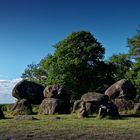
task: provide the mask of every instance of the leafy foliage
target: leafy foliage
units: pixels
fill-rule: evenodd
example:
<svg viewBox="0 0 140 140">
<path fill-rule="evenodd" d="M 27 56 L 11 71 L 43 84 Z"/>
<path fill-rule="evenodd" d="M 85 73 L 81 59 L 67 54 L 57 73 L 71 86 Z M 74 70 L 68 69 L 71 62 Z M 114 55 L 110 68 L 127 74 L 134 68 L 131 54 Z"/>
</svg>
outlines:
<svg viewBox="0 0 140 140">
<path fill-rule="evenodd" d="M 132 56 L 130 57 L 137 61 L 137 58 L 139 61 L 140 55 L 140 32 L 136 32 L 138 33 L 133 37 L 130 39 L 128 39 L 129 55 Z"/>
<path fill-rule="evenodd" d="M 31 63 L 33 64 L 28 65 L 21 77 L 22 78 L 26 78 L 31 81 L 34 81 L 38 83 L 44 84 L 44 80 L 46 77 L 46 73 L 47 75 L 46 70 L 42 69 L 41 65 L 39 64 L 35 64 Z"/>
<path fill-rule="evenodd" d="M 127 77 L 125 77 L 127 72 L 128 72 L 131 67 L 132 63 L 130 59 L 127 54 L 116 54 L 112 55 L 109 59 L 109 61 L 112 65 L 113 68 L 114 66 L 114 71 L 113 69 L 114 73 L 114 77 L 117 82 L 118 80 L 126 78 Z"/>
<path fill-rule="evenodd" d="M 101 80 L 100 77 L 100 73 L 98 67 L 103 63 L 102 60 L 104 56 L 104 51 L 105 51 L 101 44 L 88 32 L 83 31 L 79 32 L 75 32 L 73 33 L 65 39 L 54 46 L 57 49 L 51 59 L 51 62 L 49 66 L 47 81 L 47 84 L 55 84 L 66 85 L 71 93 L 72 93 L 73 98 L 77 98 L 81 96 L 81 94 L 82 94 L 92 89 L 96 90 L 98 87 Z"/>
<path fill-rule="evenodd" d="M 126 77 L 127 75 L 127 78 L 131 80 L 135 86 L 137 90 L 137 100 L 139 100 L 140 96 L 140 33 L 138 28 L 137 32 L 138 31 L 136 35 L 133 37 L 129 39 L 128 38 L 128 42 L 129 52 L 128 53 L 133 63 L 131 69 L 127 72 Z"/>
<path fill-rule="evenodd" d="M 82 31 L 80 32 L 74 32 L 65 39 L 59 42 L 54 46 L 55 50 L 54 54 L 53 55 L 49 55 L 41 60 L 39 64 L 35 65 L 33 64 L 28 66 L 28 67 L 23 74 L 22 77 L 31 79 L 32 80 L 36 80 L 39 82 L 44 82 L 42 83 L 46 85 L 55 84 L 60 85 L 64 85 L 67 87 L 71 94 L 71 98 L 74 99 L 80 98 L 81 95 L 88 91 L 93 91 L 104 92 L 105 88 L 108 83 L 113 80 L 113 74 L 111 66 L 109 63 L 104 63 L 103 59 L 104 57 L 105 50 L 102 46 L 94 37 L 90 32 Z M 41 77 L 42 75 L 46 75 L 46 80 L 41 81 Z"/>
</svg>

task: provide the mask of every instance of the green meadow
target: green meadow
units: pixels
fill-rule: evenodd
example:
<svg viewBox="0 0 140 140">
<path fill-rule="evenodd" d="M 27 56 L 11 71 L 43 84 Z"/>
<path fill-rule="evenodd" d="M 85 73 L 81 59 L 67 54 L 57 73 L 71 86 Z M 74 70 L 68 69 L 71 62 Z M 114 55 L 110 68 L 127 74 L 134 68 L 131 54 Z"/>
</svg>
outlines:
<svg viewBox="0 0 140 140">
<path fill-rule="evenodd" d="M 63 115 L 31 115 L 36 119 L 32 120 L 16 120 L 14 116 L 11 115 L 9 111 L 4 111 L 4 112 L 6 119 L 1 119 L 0 122 L 0 140 L 32 140 L 30 139 L 39 140 L 71 140 L 99 140 L 103 139 L 112 140 L 139 140 L 140 138 L 140 117 L 125 116 L 125 115 L 119 118 L 115 119 L 111 119 L 107 118 L 101 119 L 94 115 L 93 115 L 88 118 L 78 118 L 77 114 Z"/>
</svg>

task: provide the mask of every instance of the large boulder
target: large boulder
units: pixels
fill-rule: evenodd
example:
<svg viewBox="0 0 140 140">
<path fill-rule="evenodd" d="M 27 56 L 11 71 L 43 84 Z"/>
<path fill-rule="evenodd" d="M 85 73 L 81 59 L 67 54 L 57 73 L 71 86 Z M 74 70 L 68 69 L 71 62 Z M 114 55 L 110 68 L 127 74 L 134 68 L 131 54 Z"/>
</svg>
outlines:
<svg viewBox="0 0 140 140">
<path fill-rule="evenodd" d="M 49 98 L 56 98 L 61 100 L 65 102 L 69 102 L 70 100 L 70 98 L 66 88 L 64 86 L 52 85 L 48 85 L 44 90 L 43 95 L 44 93 L 44 97 Z"/>
<path fill-rule="evenodd" d="M 96 112 L 99 108 L 101 104 L 106 104 L 108 101 L 108 96 L 105 95 L 100 93 L 93 92 L 89 92 L 87 93 L 82 95 L 81 99 L 76 101 L 75 102 L 73 106 L 73 112 L 80 111 L 81 109 L 82 107 L 83 109 L 83 102 L 85 106 L 86 107 L 84 107 L 87 113 L 92 113 Z"/>
<path fill-rule="evenodd" d="M 129 100 L 134 99 L 136 95 L 136 91 L 134 86 L 133 85 L 129 80 L 123 79 L 119 81 L 118 81 L 112 85 L 105 91 L 105 95 L 106 95 L 110 98 L 108 99 L 123 98 Z"/>
<path fill-rule="evenodd" d="M 57 98 L 58 94 L 58 92 L 59 86 L 52 85 L 48 85 L 47 88 L 46 86 L 43 92 L 44 97 L 47 98 Z"/>
<path fill-rule="evenodd" d="M 39 108 L 39 114 L 45 114 L 46 115 L 59 113 L 57 114 L 66 114 L 70 113 L 69 106 L 67 106 L 67 105 L 64 101 L 54 98 L 45 98 L 42 102 Z"/>
<path fill-rule="evenodd" d="M 13 89 L 12 92 L 12 96 L 18 99 L 19 100 L 23 99 L 27 99 L 31 104 L 40 104 L 44 98 L 43 93 L 44 87 L 41 85 L 31 81 L 25 80 L 23 80 L 18 83 L 17 84 Z"/>
<path fill-rule="evenodd" d="M 11 110 L 13 115 L 28 115 L 32 114 L 32 107 L 30 103 L 29 103 L 27 99 L 20 99 L 22 100 L 18 100 L 14 105 Z"/>
<path fill-rule="evenodd" d="M 0 107 L 0 119 L 4 119 L 5 117 L 3 112 Z"/>
<path fill-rule="evenodd" d="M 76 100 L 73 105 L 73 109 L 72 112 L 75 113 L 77 112 L 81 114 L 80 112 L 84 112 L 84 114 L 94 113 L 98 108 L 100 106 L 91 102 L 85 102 L 81 100 Z"/>
<path fill-rule="evenodd" d="M 48 85 L 44 90 L 44 92 L 43 93 L 45 98 L 55 98 L 65 102 L 65 103 L 68 109 L 69 107 L 70 109 L 71 104 L 70 106 L 70 97 L 65 86 L 53 85 Z"/>
<path fill-rule="evenodd" d="M 129 100 L 121 99 L 118 98 L 113 101 L 114 103 L 118 108 L 119 112 L 123 111 L 127 112 L 126 111 L 134 110 L 133 109 L 135 105 L 135 103 L 131 100 Z"/>
<path fill-rule="evenodd" d="M 100 118 L 101 117 L 102 118 L 107 116 L 114 117 L 119 117 L 119 114 L 117 106 L 111 101 L 107 101 L 109 102 L 105 105 L 105 104 L 100 106 L 98 114 Z"/>
<path fill-rule="evenodd" d="M 86 103 L 83 101 L 81 101 L 81 106 L 79 110 L 78 111 L 79 115 L 78 113 L 78 117 L 82 118 L 87 117 L 88 117 L 88 113 L 86 109 Z"/>
<path fill-rule="evenodd" d="M 81 100 L 85 102 L 89 102 L 95 105 L 105 104 L 108 100 L 108 96 L 105 95 L 100 93 L 94 92 L 89 92 L 84 94 L 83 94 L 81 98 Z"/>
</svg>

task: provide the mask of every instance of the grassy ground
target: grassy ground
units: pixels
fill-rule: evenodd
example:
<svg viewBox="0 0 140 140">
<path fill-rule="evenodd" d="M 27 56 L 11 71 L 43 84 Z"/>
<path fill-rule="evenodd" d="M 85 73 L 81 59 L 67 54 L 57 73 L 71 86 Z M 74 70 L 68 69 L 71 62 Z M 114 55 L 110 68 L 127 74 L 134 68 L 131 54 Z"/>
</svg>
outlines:
<svg viewBox="0 0 140 140">
<path fill-rule="evenodd" d="M 33 140 L 31 139 L 38 140 L 76 140 L 99 140 L 103 139 L 110 140 L 139 140 L 140 138 L 140 117 L 122 117 L 119 119 L 114 120 L 106 119 L 99 119 L 93 116 L 89 118 L 84 119 L 80 118 L 77 118 L 77 116 L 73 114 L 71 115 L 36 115 L 32 116 L 39 120 L 26 120 L 18 121 L 16 120 L 11 116 L 5 113 L 7 118 L 7 119 L 0 120 L 0 140 Z"/>
</svg>

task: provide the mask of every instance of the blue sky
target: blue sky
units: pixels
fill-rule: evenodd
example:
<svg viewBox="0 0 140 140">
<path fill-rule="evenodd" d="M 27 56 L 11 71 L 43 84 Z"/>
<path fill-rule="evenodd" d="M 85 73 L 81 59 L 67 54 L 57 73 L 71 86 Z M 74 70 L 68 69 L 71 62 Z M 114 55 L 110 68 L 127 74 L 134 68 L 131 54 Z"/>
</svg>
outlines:
<svg viewBox="0 0 140 140">
<path fill-rule="evenodd" d="M 136 29 L 140 21 L 140 1 L 138 0 L 0 0 L 0 79 L 13 80 L 11 79 L 19 78 L 27 65 L 33 62 L 37 63 L 42 58 L 49 53 L 53 53 L 53 45 L 62 40 L 72 32 L 77 31 L 83 30 L 90 31 L 106 49 L 106 53 L 105 54 L 106 58 L 110 56 L 115 53 L 122 53 L 127 52 L 127 38 L 131 37 L 136 34 Z"/>
</svg>

